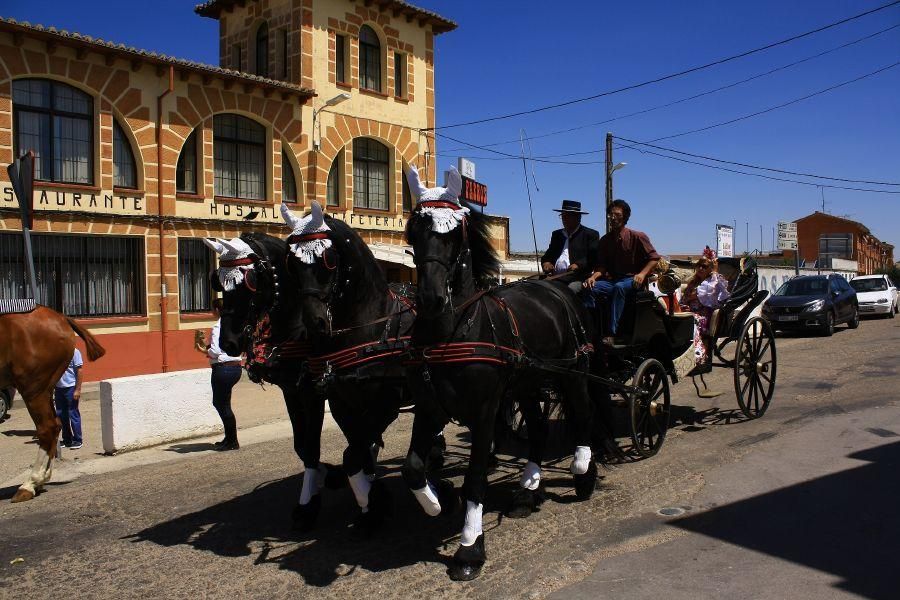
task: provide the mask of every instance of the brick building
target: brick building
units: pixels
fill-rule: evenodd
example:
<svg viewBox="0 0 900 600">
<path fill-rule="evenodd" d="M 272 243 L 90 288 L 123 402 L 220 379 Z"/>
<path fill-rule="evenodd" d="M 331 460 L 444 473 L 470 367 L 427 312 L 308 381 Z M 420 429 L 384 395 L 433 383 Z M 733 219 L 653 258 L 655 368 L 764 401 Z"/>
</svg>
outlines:
<svg viewBox="0 0 900 600">
<path fill-rule="evenodd" d="M 208 273 L 215 261 L 200 241 L 203 236 L 233 237 L 250 230 L 285 236 L 278 207 L 288 201 L 301 213 L 314 198 L 359 230 L 393 281 L 415 277 L 401 244 L 410 197 L 402 169 L 415 163 L 432 186 L 436 180 L 435 140 L 421 130 L 435 125 L 434 37 L 457 27 L 452 21 L 399 0 L 374 3 L 348 0 L 212 0 L 195 8 L 199 15 L 219 20 L 220 66 L 203 65 L 63 31 L 0 18 L 0 163 L 7 165 L 20 150 L 31 148 L 37 153 L 33 225 L 39 301 L 82 320 L 108 350 L 106 358 L 85 368 L 87 380 L 204 366 L 204 357 L 192 349 L 194 329 L 212 326 Z M 18 202 L 2 168 L 0 188 L 0 298 L 26 296 Z M 502 255 L 507 247 L 508 221 L 497 218 L 495 238 Z"/>
<path fill-rule="evenodd" d="M 830 257 L 856 261 L 859 275 L 871 274 L 880 269 L 889 269 L 894 263 L 893 253 L 894 245 L 878 240 L 865 225 L 856 221 L 817 211 L 812 214 L 796 220 L 799 252 L 808 265 L 818 264 L 825 268 Z"/>
</svg>

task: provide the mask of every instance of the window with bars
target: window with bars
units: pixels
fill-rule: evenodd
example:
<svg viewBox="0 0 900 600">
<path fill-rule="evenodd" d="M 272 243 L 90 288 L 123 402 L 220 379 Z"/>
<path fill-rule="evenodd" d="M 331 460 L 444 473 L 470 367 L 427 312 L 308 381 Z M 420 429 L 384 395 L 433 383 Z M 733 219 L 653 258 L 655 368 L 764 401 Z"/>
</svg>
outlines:
<svg viewBox="0 0 900 600">
<path fill-rule="evenodd" d="M 211 311 L 210 272 L 214 269 L 215 261 L 212 252 L 201 239 L 185 238 L 179 238 L 178 243 L 179 310 L 183 313 L 206 312 Z"/>
<path fill-rule="evenodd" d="M 176 175 L 176 191 L 184 193 L 197 193 L 197 133 L 198 129 L 195 129 L 188 137 L 183 146 L 177 162 Z"/>
<path fill-rule="evenodd" d="M 144 314 L 144 241 L 142 237 L 87 236 L 72 236 L 32 233 L 32 242 L 37 282 L 36 301 L 72 317 L 106 317 Z M 0 233 L 0 298 L 25 298 L 28 291 L 24 261 L 23 239 L 21 233 Z"/>
<path fill-rule="evenodd" d="M 284 28 L 280 30 L 280 41 L 282 60 L 282 67 L 281 76 L 283 80 L 288 80 L 289 76 L 289 45 L 288 30 Z"/>
<path fill-rule="evenodd" d="M 268 77 L 269 71 L 268 40 L 269 42 L 268 31 L 268 27 L 266 23 L 262 23 L 257 30 L 256 37 L 256 74 L 264 77 Z"/>
<path fill-rule="evenodd" d="M 356 138 L 353 143 L 354 192 L 354 207 L 382 210 L 389 210 L 389 203 L 388 185 L 389 179 L 389 152 L 387 147 L 373 139 L 365 138 Z"/>
<path fill-rule="evenodd" d="M 347 84 L 346 67 L 346 38 L 344 35 L 336 34 L 335 39 L 335 60 L 336 58 L 335 70 L 336 82 Z"/>
<path fill-rule="evenodd" d="M 381 90 L 381 48 L 380 41 L 376 33 L 369 27 L 364 25 L 360 28 L 359 39 L 360 49 L 359 58 L 360 86 L 363 88 L 380 92 Z"/>
<path fill-rule="evenodd" d="M 342 169 L 340 168 L 345 157 L 342 150 L 333 161 L 329 171 L 327 182 L 327 188 L 326 201 L 328 206 L 339 206 L 341 194 L 341 190 L 343 183 L 341 176 Z"/>
<path fill-rule="evenodd" d="M 221 114 L 214 117 L 214 170 L 215 196 L 256 200 L 265 200 L 266 160 L 266 132 L 264 127 L 245 117 L 229 114 Z"/>
<path fill-rule="evenodd" d="M 407 72 L 406 55 L 402 53 L 396 52 L 394 54 L 394 95 L 399 98 L 406 98 L 407 94 L 406 82 L 407 78 Z"/>
<path fill-rule="evenodd" d="M 137 178 L 135 161 L 130 144 L 124 132 L 118 122 L 114 120 L 113 154 L 114 176 L 114 187 L 135 189 L 137 186 Z"/>
<path fill-rule="evenodd" d="M 296 181 L 293 168 L 286 153 L 283 150 L 282 155 L 282 188 L 283 202 L 293 203 L 297 203 L 297 190 Z"/>
<path fill-rule="evenodd" d="M 80 184 L 93 184 L 93 99 L 87 94 L 65 84 L 44 79 L 17 79 L 12 84 L 13 98 L 14 132 L 15 154 L 19 155 L 22 151 L 33 150 L 35 154 L 35 180 Z"/>
</svg>

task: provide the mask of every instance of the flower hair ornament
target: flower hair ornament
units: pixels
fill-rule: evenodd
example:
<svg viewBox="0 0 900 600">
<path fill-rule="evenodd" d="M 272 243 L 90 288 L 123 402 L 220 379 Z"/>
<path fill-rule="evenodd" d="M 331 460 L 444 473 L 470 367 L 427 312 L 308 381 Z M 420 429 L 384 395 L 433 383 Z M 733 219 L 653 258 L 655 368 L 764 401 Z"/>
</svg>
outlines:
<svg viewBox="0 0 900 600">
<path fill-rule="evenodd" d="M 704 249 L 702 255 L 711 261 L 716 261 L 717 257 L 716 252 L 707 245 Z"/>
<path fill-rule="evenodd" d="M 330 229 L 324 221 L 324 214 L 321 206 L 317 201 L 313 201 L 310 214 L 302 218 L 297 218 L 285 204 L 281 204 L 281 212 L 285 222 L 293 231 L 287 240 L 290 251 L 305 264 L 313 264 L 317 257 L 321 257 L 325 251 L 332 246 L 332 240 L 327 236 Z"/>
<path fill-rule="evenodd" d="M 217 271 L 217 275 L 224 291 L 230 291 L 244 281 L 246 271 L 253 269 L 254 262 L 250 256 L 253 252 L 252 248 L 245 242 L 238 237 L 231 240 L 204 238 L 203 243 L 219 255 L 219 267 Z"/>
<path fill-rule="evenodd" d="M 462 190 L 462 177 L 456 168 L 451 166 L 448 172 L 446 187 L 426 188 L 421 181 L 416 166 L 411 166 L 406 174 L 412 194 L 417 198 L 416 212 L 431 217 L 431 230 L 440 233 L 446 233 L 455 229 L 469 213 L 469 209 L 462 206 L 459 201 L 459 195 Z"/>
</svg>

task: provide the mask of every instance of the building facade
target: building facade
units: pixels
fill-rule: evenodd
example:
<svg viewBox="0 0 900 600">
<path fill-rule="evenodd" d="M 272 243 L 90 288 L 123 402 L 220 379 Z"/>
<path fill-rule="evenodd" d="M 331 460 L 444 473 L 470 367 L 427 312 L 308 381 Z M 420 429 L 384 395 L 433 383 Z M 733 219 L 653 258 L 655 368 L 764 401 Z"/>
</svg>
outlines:
<svg viewBox="0 0 900 600">
<path fill-rule="evenodd" d="M 433 186 L 438 170 L 431 156 L 437 146 L 429 131 L 435 124 L 434 37 L 455 28 L 454 22 L 398 0 L 375 3 L 346 0 L 216 0 L 197 6 L 197 14 L 219 20 L 220 66 L 204 65 L 62 31 L 0 18 L 0 163 L 7 165 L 25 149 L 35 151 L 35 189 L 30 204 L 39 301 L 82 321 L 109 351 L 101 361 L 85 364 L 86 380 L 200 367 L 206 359 L 192 348 L 195 329 L 211 327 L 209 276 L 215 259 L 200 241 L 204 237 L 235 237 L 248 230 L 286 236 L 279 209 L 282 201 L 302 213 L 315 198 L 333 215 L 355 226 L 393 281 L 414 279 L 412 264 L 402 248 L 402 234 L 412 200 L 402 170 L 415 164 Z M 4 168 L 0 176 L 0 297 L 27 297 L 18 202 Z M 495 238 L 502 256 L 507 249 L 508 222 L 497 218 Z"/>
<path fill-rule="evenodd" d="M 798 250 L 802 259 L 806 261 L 807 266 L 816 265 L 829 269 L 833 258 L 857 262 L 857 275 L 868 275 L 880 270 L 889 269 L 894 264 L 893 245 L 880 241 L 863 223 L 817 211 L 812 214 L 796 220 L 797 226 Z"/>
</svg>

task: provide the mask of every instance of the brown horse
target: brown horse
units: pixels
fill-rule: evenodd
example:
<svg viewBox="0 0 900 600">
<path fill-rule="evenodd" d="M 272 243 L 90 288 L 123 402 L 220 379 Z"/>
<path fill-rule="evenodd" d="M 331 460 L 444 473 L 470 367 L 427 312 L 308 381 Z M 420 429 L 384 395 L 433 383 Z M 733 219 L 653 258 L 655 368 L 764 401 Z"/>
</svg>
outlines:
<svg viewBox="0 0 900 600">
<path fill-rule="evenodd" d="M 36 428 L 39 450 L 30 475 L 13 496 L 12 502 L 31 500 L 50 479 L 61 425 L 54 408 L 52 395 L 55 385 L 71 361 L 75 346 L 72 330 L 85 341 L 89 360 L 95 360 L 104 355 L 105 351 L 92 335 L 73 320 L 47 307 L 39 305 L 30 313 L 0 315 L 0 387 L 14 385 L 22 396 Z"/>
</svg>

